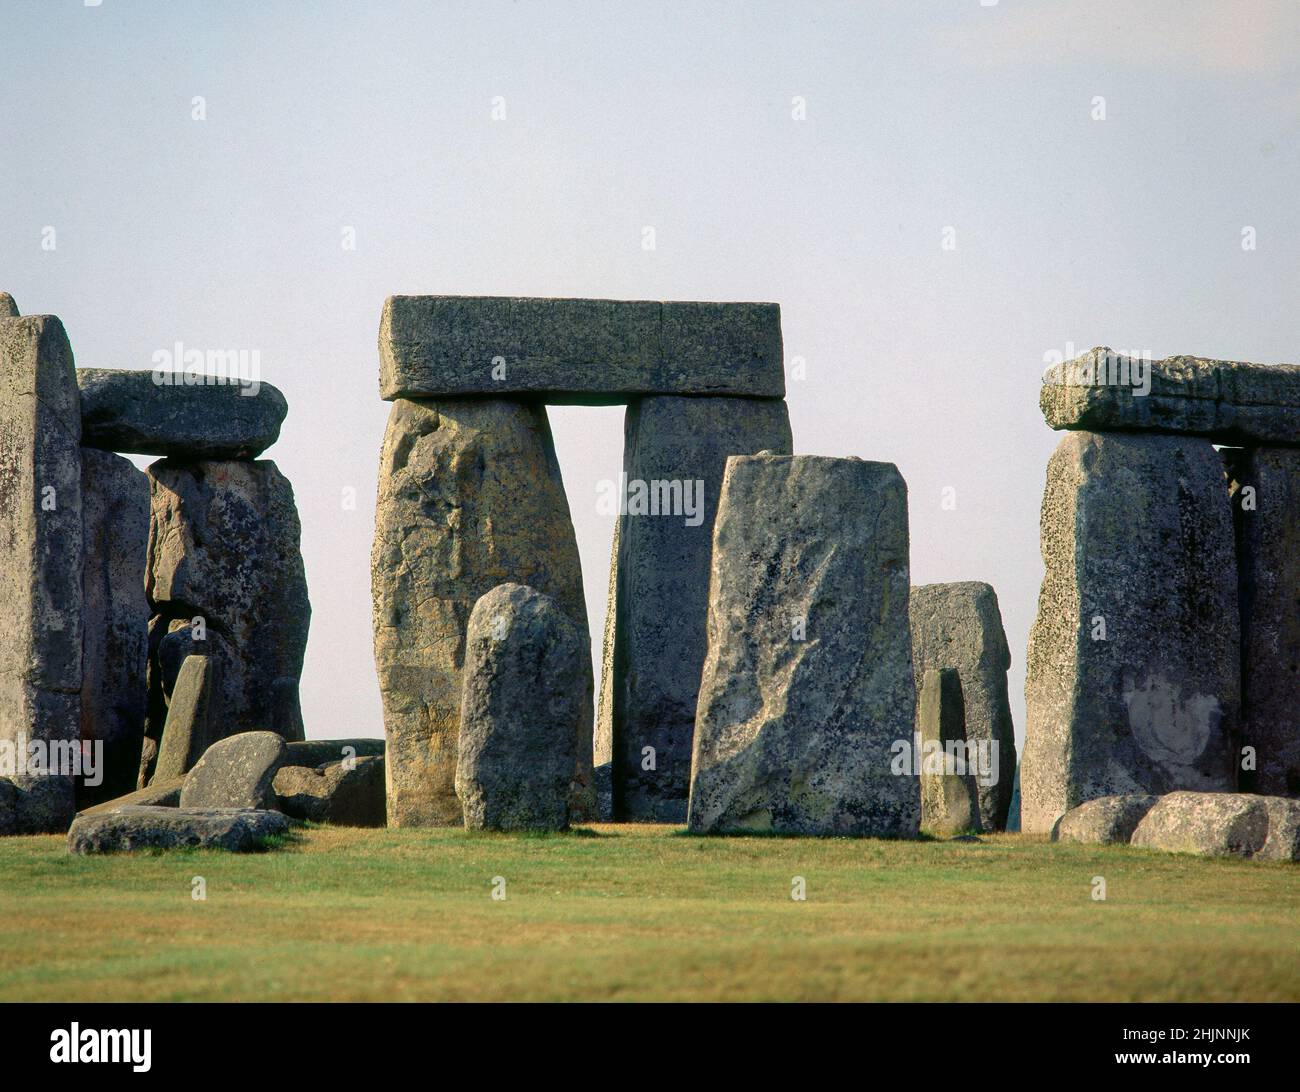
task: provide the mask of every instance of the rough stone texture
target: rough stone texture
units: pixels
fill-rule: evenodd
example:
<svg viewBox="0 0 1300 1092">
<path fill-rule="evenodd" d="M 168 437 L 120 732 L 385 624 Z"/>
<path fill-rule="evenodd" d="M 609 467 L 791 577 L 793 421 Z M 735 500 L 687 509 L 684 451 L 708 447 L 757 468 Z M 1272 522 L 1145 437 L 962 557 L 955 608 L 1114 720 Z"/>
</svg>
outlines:
<svg viewBox="0 0 1300 1092">
<path fill-rule="evenodd" d="M 351 759 L 374 757 L 384 758 L 385 753 L 385 741 L 380 738 L 340 738 L 289 742 L 286 766 L 315 768 Z"/>
<path fill-rule="evenodd" d="M 769 830 L 782 833 L 915 836 L 921 818 L 917 778 L 891 772 L 894 742 L 912 742 L 915 700 L 908 615 L 909 572 L 906 486 L 893 464 L 813 457 L 753 456 L 728 459 L 714 532 L 708 620 L 708 652 L 702 673 L 694 746 L 688 826 L 694 831 Z M 803 641 L 791 637 L 800 618 L 806 620 Z"/>
<path fill-rule="evenodd" d="M 1050 833 L 1065 811 L 1098 796 L 1190 790 L 1223 791 L 1234 788 L 1234 756 L 1240 705 L 1240 647 L 1232 520 L 1222 466 L 1212 446 L 1205 439 L 1077 432 L 1063 438 L 1049 464 L 1041 520 L 1041 544 L 1046 570 L 1028 650 L 1026 742 L 1021 771 L 1022 827 L 1028 833 Z"/>
<path fill-rule="evenodd" d="M 707 644 L 706 629 L 713 526 L 727 457 L 767 451 L 780 456 L 792 453 L 791 431 L 785 401 L 726 398 L 649 397 L 629 404 L 625 422 L 624 477 L 627 484 L 628 512 L 620 517 L 612 681 L 613 810 L 618 819 L 680 822 L 685 819 L 696 708 Z M 702 504 L 694 517 L 683 517 L 687 483 L 703 482 L 689 493 Z M 653 507 L 639 512 L 634 483 L 644 482 Z M 655 748 L 654 770 L 643 769 L 645 747 Z M 670 486 L 654 487 L 654 483 L 683 483 L 675 496 Z"/>
<path fill-rule="evenodd" d="M 23 775 L 10 778 L 0 778 L 0 834 L 29 834 L 62 833 L 66 831 L 75 813 L 74 785 L 72 778 L 64 776 Z"/>
<path fill-rule="evenodd" d="M 961 763 L 965 764 L 964 746 L 967 740 L 963 691 L 959 673 L 956 668 L 930 669 L 925 672 L 917 694 L 917 737 L 921 749 L 918 753 L 921 814 L 921 831 L 934 836 L 949 837 L 981 829 L 977 786 L 968 766 L 958 773 L 956 752 L 950 760 L 946 754 L 951 743 L 962 747 Z M 931 764 L 940 761 L 953 763 L 952 771 L 930 769 Z M 937 747 L 937 753 L 932 756 L 928 751 Z"/>
<path fill-rule="evenodd" d="M 590 648 L 578 550 L 544 406 L 492 399 L 435 402 L 398 401 L 393 404 L 381 457 L 372 575 L 376 663 L 384 705 L 387 739 L 388 821 L 391 826 L 460 825 L 463 815 L 455 784 L 466 626 L 475 602 L 495 586 L 512 580 L 554 597 L 582 635 L 587 693 L 576 762 L 572 818 L 589 818 L 594 809 L 591 767 L 592 711 Z"/>
<path fill-rule="evenodd" d="M 0 292 L 0 319 L 19 317 L 19 310 L 12 296 L 6 292 Z"/>
<path fill-rule="evenodd" d="M 253 809 L 129 806 L 106 812 L 88 813 L 78 816 L 68 833 L 69 852 L 83 854 L 121 852 L 146 849 L 213 848 L 236 852 L 258 851 L 267 848 L 266 838 L 283 837 L 289 830 L 289 820 L 279 812 Z"/>
<path fill-rule="evenodd" d="M 1138 825 L 1161 797 L 1148 794 L 1129 794 L 1095 798 L 1072 809 L 1063 816 L 1053 834 L 1053 840 L 1093 844 L 1127 844 Z"/>
<path fill-rule="evenodd" d="M 178 667 L 186 655 L 205 654 L 218 661 L 219 708 L 215 713 L 225 735 L 267 728 L 292 741 L 305 738 L 298 692 L 311 615 L 300 545 L 300 525 L 291 485 L 271 460 L 189 462 L 162 460 L 148 468 L 153 492 L 146 590 L 159 621 L 152 626 L 161 670 L 151 673 L 151 735 L 157 728 L 158 693 L 168 662 Z M 206 642 L 193 641 L 192 618 L 202 616 L 208 633 Z"/>
<path fill-rule="evenodd" d="M 274 807 L 276 800 L 272 786 L 276 774 L 287 759 L 287 750 L 283 738 L 272 732 L 259 731 L 244 733 L 226 738 L 212 745 L 187 775 L 181 792 L 180 803 L 181 808 L 261 808 Z"/>
<path fill-rule="evenodd" d="M 217 663 L 207 656 L 191 655 L 185 659 L 172 693 L 156 763 L 150 783 L 169 781 L 182 777 L 192 769 L 212 745 L 218 741 L 221 726 L 214 716 L 214 705 L 217 688 Z"/>
<path fill-rule="evenodd" d="M 977 784 L 982 831 L 1006 830 L 1016 771 L 1016 751 L 1006 675 L 1011 661 L 996 592 L 987 582 L 959 582 L 919 586 L 911 589 L 910 614 L 915 679 L 919 682 L 930 668 L 955 668 L 959 674 L 964 701 L 966 739 L 971 742 L 986 741 L 997 744 L 996 780 Z"/>
<path fill-rule="evenodd" d="M 280 811 L 295 818 L 342 826 L 367 827 L 384 827 L 386 815 L 384 761 L 383 757 L 363 757 L 351 762 L 336 762 L 323 765 L 318 769 L 285 765 L 276 773 L 273 785 Z"/>
<path fill-rule="evenodd" d="M 726 395 L 783 398 L 785 392 L 779 306 L 769 303 L 726 303 L 494 297 L 392 296 L 385 303 L 380 325 L 381 393 L 383 399 L 433 397 L 540 395 L 549 403 L 616 404 L 640 394 Z"/>
<path fill-rule="evenodd" d="M 1180 791 L 1162 796 L 1137 826 L 1131 839 L 1131 845 L 1167 851 L 1213 856 L 1229 855 L 1264 860 L 1300 860 L 1300 802 L 1282 798 L 1233 793 L 1208 793 Z"/>
<path fill-rule="evenodd" d="M 130 792 L 135 785 L 140 761 L 146 709 L 149 605 L 143 588 L 150 517 L 150 480 L 128 460 L 112 453 L 82 448 L 83 575 L 83 667 L 81 697 L 81 739 L 103 742 L 103 782 L 95 788 L 78 781 L 77 802 L 80 809 Z"/>
<path fill-rule="evenodd" d="M 162 782 L 157 782 L 146 787 L 83 810 L 78 813 L 82 815 L 97 814 L 128 806 L 178 807 L 185 778 L 181 776 Z"/>
<path fill-rule="evenodd" d="M 1269 447 L 1235 452 L 1230 464 L 1231 488 L 1236 533 L 1242 650 L 1242 745 L 1254 747 L 1254 770 L 1240 770 L 1240 788 L 1271 795 L 1300 797 L 1300 514 L 1300 449 Z"/>
<path fill-rule="evenodd" d="M 275 442 L 288 409 L 284 395 L 270 384 L 216 383 L 186 385 L 182 382 L 155 383 L 155 372 L 81 368 L 76 372 L 81 394 L 83 444 L 104 450 L 197 460 L 254 459 Z"/>
<path fill-rule="evenodd" d="M 593 746 L 593 780 L 596 803 L 596 819 L 607 823 L 613 819 L 613 767 L 612 762 L 614 703 L 614 656 L 616 623 L 617 577 L 621 518 L 615 518 L 612 543 L 606 605 L 606 612 L 602 643 L 600 678 Z"/>
<path fill-rule="evenodd" d="M 1075 360 L 1054 366 L 1045 374 L 1039 405 L 1050 428 L 1098 431 L 1135 430 L 1204 436 L 1218 443 L 1300 444 L 1300 365 L 1262 365 L 1177 356 L 1141 364 L 1150 367 L 1150 393 L 1134 395 L 1132 358 L 1116 354 L 1107 347 L 1096 347 Z"/>
<path fill-rule="evenodd" d="M 464 825 L 469 829 L 518 830 L 563 830 L 569 828 L 569 796 L 585 701 L 584 648 L 586 641 L 553 598 L 528 587 L 508 582 L 491 590 L 477 601 L 468 624 L 463 675 L 456 791 L 463 806 Z"/>
<path fill-rule="evenodd" d="M 82 672 L 82 531 L 80 417 L 73 354 L 60 320 L 50 315 L 0 319 L 0 603 L 0 739 L 25 747 L 26 740 L 77 741 L 80 735 Z M 35 794 L 32 807 L 24 810 L 29 820 L 47 822 L 50 830 L 64 831 L 74 812 L 71 779 L 65 787 L 41 784 L 24 789 L 24 796 Z M 15 770 L 19 784 L 29 772 Z"/>
</svg>

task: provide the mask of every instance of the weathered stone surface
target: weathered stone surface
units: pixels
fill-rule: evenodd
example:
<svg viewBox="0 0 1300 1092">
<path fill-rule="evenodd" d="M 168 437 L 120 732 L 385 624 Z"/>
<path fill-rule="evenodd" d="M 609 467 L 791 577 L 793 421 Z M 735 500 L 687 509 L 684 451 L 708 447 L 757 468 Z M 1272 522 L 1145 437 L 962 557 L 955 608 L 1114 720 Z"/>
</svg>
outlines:
<svg viewBox="0 0 1300 1092">
<path fill-rule="evenodd" d="M 1218 456 L 1208 441 L 1192 438 L 1077 432 L 1064 437 L 1049 463 L 1041 520 L 1041 546 L 1046 569 L 1028 653 L 1026 742 L 1021 771 L 1022 827 L 1028 833 L 1050 833 L 1063 813 L 1093 797 L 1190 789 L 1220 792 L 1234 787 L 1234 755 L 1240 703 L 1240 645 L 1232 523 L 1226 485 Z"/>
<path fill-rule="evenodd" d="M 909 566 L 906 486 L 894 465 L 851 459 L 755 456 L 728 459 L 714 531 L 708 622 L 708 650 L 701 683 L 693 755 L 689 824 L 692 831 L 769 830 L 783 833 L 915 836 L 921 815 L 917 779 L 891 772 L 894 742 L 912 742 L 915 702 L 908 617 Z"/>
<path fill-rule="evenodd" d="M 165 633 L 154 655 L 177 666 L 189 654 L 206 654 L 218 662 L 218 709 L 213 712 L 225 735 L 267 728 L 292 741 L 305 738 L 298 693 L 311 613 L 300 546 L 300 525 L 291 485 L 271 461 L 214 461 L 190 463 L 162 460 L 148 468 L 153 491 L 146 591 L 159 620 L 152 633 Z M 164 671 L 151 672 L 150 732 L 154 735 Z M 194 617 L 202 617 L 205 641 L 195 640 Z"/>
<path fill-rule="evenodd" d="M 184 384 L 182 374 L 163 373 L 170 382 L 155 382 L 156 372 L 82 368 L 76 372 L 81 394 L 83 444 L 104 450 L 196 460 L 254 459 L 275 442 L 288 409 L 284 395 L 269 383 L 233 381 Z"/>
<path fill-rule="evenodd" d="M 384 827 L 386 815 L 384 757 L 361 757 L 352 762 L 336 762 L 323 765 L 318 769 L 285 765 L 277 772 L 273 784 L 279 810 L 295 818 L 342 826 L 367 827 Z"/>
<path fill-rule="evenodd" d="M 417 403 L 406 399 L 394 402 L 382 451 L 372 566 L 375 649 L 387 734 L 388 823 L 393 826 L 460 825 L 463 815 L 455 784 L 466 626 L 475 602 L 498 584 L 518 581 L 554 598 L 589 644 L 579 556 L 544 406 L 491 399 Z M 589 646 L 583 660 L 587 691 L 574 778 L 573 818 L 589 818 L 594 807 L 591 783 L 591 669 Z"/>
<path fill-rule="evenodd" d="M 479 598 L 468 622 L 463 673 L 456 792 L 462 803 L 464 824 L 469 829 L 520 830 L 563 830 L 569 828 L 569 798 L 585 703 L 589 700 L 584 669 L 584 637 L 553 598 L 521 585 L 507 582 Z"/>
<path fill-rule="evenodd" d="M 1077 358 L 1052 367 L 1045 373 L 1039 405 L 1050 428 L 1098 431 L 1135 430 L 1203 436 L 1220 443 L 1300 444 L 1300 365 L 1264 365 L 1179 356 L 1153 361 L 1139 361 L 1099 346 Z M 1143 369 L 1149 368 L 1149 394 L 1134 393 L 1145 385 Z"/>
<path fill-rule="evenodd" d="M 279 812 L 244 808 L 208 808 L 129 806 L 110 811 L 83 814 L 77 817 L 68 833 L 69 852 L 83 854 L 121 852 L 146 849 L 209 848 L 238 852 L 260 851 L 267 848 L 267 839 L 282 837 L 289 831 L 289 820 Z"/>
<path fill-rule="evenodd" d="M 1161 797 L 1149 794 L 1129 794 L 1094 798 L 1072 809 L 1063 816 L 1053 834 L 1053 840 L 1093 844 L 1127 844 L 1138 825 Z"/>
<path fill-rule="evenodd" d="M 602 642 L 600 678 L 593 746 L 593 780 L 596 803 L 596 819 L 607 823 L 613 819 L 613 767 L 612 763 L 614 704 L 614 658 L 617 604 L 617 574 L 621 518 L 615 518 L 611 551 L 606 611 Z"/>
<path fill-rule="evenodd" d="M 1213 856 L 1229 855 L 1264 860 L 1300 860 L 1300 802 L 1282 798 L 1233 793 L 1208 793 L 1180 791 L 1162 796 L 1137 826 L 1131 840 L 1131 845 L 1168 851 Z"/>
<path fill-rule="evenodd" d="M 212 745 L 187 775 L 181 792 L 180 803 L 181 808 L 261 808 L 274 807 L 276 800 L 272 786 L 276 774 L 288 757 L 284 739 L 274 732 L 256 731 L 228 737 Z"/>
<path fill-rule="evenodd" d="M 286 766 L 316 768 L 330 764 L 355 759 L 374 757 L 383 758 L 385 754 L 385 741 L 381 738 L 339 738 L 288 742 Z"/>
<path fill-rule="evenodd" d="M 97 741 L 103 745 L 103 777 L 99 786 L 86 785 L 84 778 L 77 781 L 77 804 L 82 808 L 129 793 L 135 785 L 140 762 L 146 707 L 146 672 L 150 609 L 143 589 L 150 516 L 149 478 L 128 460 L 112 453 L 82 448 L 83 575 L 83 667 L 81 697 L 81 740 Z"/>
<path fill-rule="evenodd" d="M 936 837 L 949 837 L 981 829 L 978 793 L 965 750 L 967 740 L 963 691 L 958 670 L 954 668 L 931 668 L 925 672 L 917 694 L 917 735 L 920 747 L 919 778 L 922 832 Z"/>
<path fill-rule="evenodd" d="M 97 814 L 128 806 L 178 807 L 185 777 L 181 776 L 160 782 L 156 782 L 146 787 L 82 810 L 78 814 L 84 815 Z"/>
<path fill-rule="evenodd" d="M 0 834 L 28 834 L 61 833 L 67 830 L 75 811 L 73 778 L 65 776 L 28 774 L 7 778 L 0 778 Z"/>
<path fill-rule="evenodd" d="M 214 705 L 217 689 L 217 663 L 207 656 L 191 655 L 185 660 L 172 693 L 158 755 L 150 784 L 174 780 L 187 774 L 219 738 L 221 725 L 214 717 Z"/>
<path fill-rule="evenodd" d="M 1241 768 L 1239 787 L 1266 794 L 1300 797 L 1300 479 L 1300 449 L 1265 447 L 1237 452 L 1231 460 L 1230 475 L 1236 535 L 1242 647 L 1242 745 L 1254 748 L 1254 769 Z"/>
<path fill-rule="evenodd" d="M 551 403 L 615 404 L 639 394 L 679 394 L 784 397 L 784 378 L 779 306 L 769 303 L 727 303 L 495 297 L 393 296 L 385 302 L 380 328 L 381 394 L 384 399 L 434 397 L 541 395 Z"/>
<path fill-rule="evenodd" d="M 17 753 L 25 753 L 27 741 L 70 743 L 79 740 L 82 678 L 82 530 L 80 416 L 73 355 L 61 322 L 51 315 L 0 319 L 0 603 L 0 741 L 8 741 Z M 65 830 L 74 812 L 70 777 L 65 791 L 43 783 L 32 789 L 43 804 L 26 811 L 31 818 L 42 816 L 52 830 Z M 35 771 L 15 766 L 0 772 L 20 779 Z M 66 803 L 66 813 L 51 812 L 44 805 Z"/>
<path fill-rule="evenodd" d="M 685 818 L 696 707 L 707 645 L 706 625 L 713 526 L 727 457 L 765 452 L 784 456 L 793 451 L 785 401 L 729 398 L 648 397 L 629 404 L 625 422 L 624 473 L 618 493 L 627 498 L 620 518 L 612 681 L 613 814 L 619 819 L 680 822 Z M 654 748 L 654 769 L 645 769 L 645 747 Z"/>
<path fill-rule="evenodd" d="M 963 693 L 966 740 L 978 746 L 987 744 L 990 768 L 976 780 L 982 831 L 1005 830 L 1015 781 L 1016 751 L 1006 675 L 1011 661 L 996 592 L 989 584 L 980 582 L 955 582 L 913 587 L 910 594 L 910 619 L 913 647 L 914 674 L 919 683 L 930 668 L 956 668 Z"/>
<path fill-rule="evenodd" d="M 0 292 L 0 319 L 7 318 L 14 318 L 19 317 L 19 310 L 12 296 L 6 292 Z"/>
</svg>

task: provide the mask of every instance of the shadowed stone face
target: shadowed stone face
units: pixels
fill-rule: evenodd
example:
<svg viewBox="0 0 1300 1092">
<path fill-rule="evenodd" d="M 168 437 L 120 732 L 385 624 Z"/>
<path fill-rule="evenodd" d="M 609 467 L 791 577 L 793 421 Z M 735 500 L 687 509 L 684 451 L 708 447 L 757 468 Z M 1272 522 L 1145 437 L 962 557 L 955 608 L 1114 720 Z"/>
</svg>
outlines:
<svg viewBox="0 0 1300 1092">
<path fill-rule="evenodd" d="M 422 402 L 403 399 L 394 402 L 382 451 L 372 568 L 375 650 L 387 732 L 388 821 L 393 826 L 460 825 L 464 816 L 455 788 L 466 628 L 475 602 L 494 587 L 507 582 L 523 583 L 554 598 L 581 634 L 585 699 L 577 746 L 572 807 L 576 816 L 590 816 L 594 803 L 591 781 L 592 691 L 590 649 L 578 551 L 544 407 L 494 398 Z"/>
<path fill-rule="evenodd" d="M 714 532 L 708 623 L 708 650 L 699 694 L 688 824 L 696 832 L 763 830 L 793 834 L 915 836 L 921 815 L 917 778 L 893 771 L 894 746 L 912 744 L 915 700 L 908 615 L 908 536 L 906 486 L 894 465 L 859 460 L 759 455 L 728 460 Z"/>
<path fill-rule="evenodd" d="M 1041 526 L 1045 574 L 1030 642 L 1026 688 L 1028 727 L 1021 776 L 1023 830 L 1048 833 L 1065 812 L 1093 797 L 1190 789 L 1221 792 L 1233 788 L 1240 694 L 1240 649 L 1233 535 L 1226 483 L 1218 455 L 1208 441 L 1192 438 L 1078 432 L 1065 436 L 1049 463 Z"/>
</svg>

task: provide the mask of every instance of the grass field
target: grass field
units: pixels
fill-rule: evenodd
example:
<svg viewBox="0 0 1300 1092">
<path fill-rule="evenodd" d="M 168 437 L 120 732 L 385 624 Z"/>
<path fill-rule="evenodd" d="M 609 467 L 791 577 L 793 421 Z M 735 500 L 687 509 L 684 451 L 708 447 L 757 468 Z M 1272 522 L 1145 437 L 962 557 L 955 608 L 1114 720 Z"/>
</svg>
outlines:
<svg viewBox="0 0 1300 1092">
<path fill-rule="evenodd" d="M 1300 1000 L 1300 866 L 1172 856 L 1122 847 L 1055 845 L 1017 835 L 987 836 L 977 843 L 690 837 L 669 826 L 597 826 L 549 837 L 472 834 L 460 830 L 382 831 L 312 828 L 278 851 L 241 857 L 208 851 L 112 857 L 72 857 L 59 837 L 0 839 L 0 1000 L 725 1000 Z M 795 875 L 806 881 L 806 901 L 790 898 Z M 1105 877 L 1106 901 L 1092 899 L 1094 876 Z M 491 899 L 493 877 L 504 877 L 506 899 Z M 206 901 L 192 899 L 193 877 L 206 881 Z"/>
</svg>

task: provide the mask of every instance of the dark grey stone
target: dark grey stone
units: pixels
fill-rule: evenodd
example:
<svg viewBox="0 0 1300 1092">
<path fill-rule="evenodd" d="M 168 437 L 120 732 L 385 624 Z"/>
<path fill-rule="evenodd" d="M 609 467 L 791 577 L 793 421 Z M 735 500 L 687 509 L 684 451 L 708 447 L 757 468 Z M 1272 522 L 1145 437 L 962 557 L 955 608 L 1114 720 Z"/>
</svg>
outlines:
<svg viewBox="0 0 1300 1092">
<path fill-rule="evenodd" d="M 288 742 L 286 766 L 315 768 L 348 760 L 375 757 L 383 758 L 385 754 L 385 740 L 381 738 L 339 738 Z"/>
<path fill-rule="evenodd" d="M 1129 794 L 1094 798 L 1072 809 L 1063 816 L 1053 834 L 1053 840 L 1091 844 L 1128 844 L 1138 824 L 1161 798 L 1150 794 Z"/>
<path fill-rule="evenodd" d="M 959 673 L 955 668 L 925 670 L 917 697 L 917 733 L 920 749 L 917 757 L 921 806 L 921 831 L 932 836 L 951 837 L 980 829 L 979 801 L 975 780 L 971 773 L 965 749 L 967 738 L 963 691 Z"/>
<path fill-rule="evenodd" d="M 272 785 L 276 774 L 287 759 L 287 751 L 284 739 L 274 732 L 257 731 L 228 737 L 212 745 L 186 776 L 180 799 L 181 808 L 261 808 L 274 807 L 276 800 Z"/>
<path fill-rule="evenodd" d="M 289 820 L 279 812 L 242 808 L 182 808 L 142 806 L 126 806 L 110 811 L 88 813 L 77 817 L 68 833 L 68 846 L 71 853 L 88 854 L 182 848 L 207 848 L 238 852 L 258 851 L 267 848 L 267 839 L 283 837 L 289 830 Z"/>
<path fill-rule="evenodd" d="M 178 807 L 185 778 L 181 776 L 162 782 L 156 782 L 146 787 L 82 810 L 78 814 L 85 815 L 113 811 L 125 806 L 143 806 Z"/>
<path fill-rule="evenodd" d="M 326 764 L 317 769 L 286 765 L 277 772 L 273 783 L 279 810 L 295 818 L 341 826 L 366 827 L 384 827 L 386 819 L 384 758 L 380 757 L 364 757 L 349 761 Z"/>
<path fill-rule="evenodd" d="M 214 717 L 217 687 L 217 663 L 207 656 L 191 655 L 185 659 L 171 696 L 166 722 L 150 784 L 175 780 L 187 774 L 219 738 L 220 725 Z"/>
</svg>

